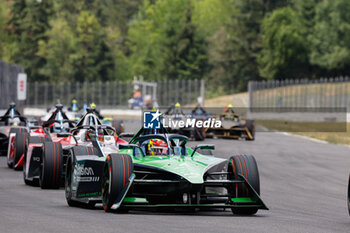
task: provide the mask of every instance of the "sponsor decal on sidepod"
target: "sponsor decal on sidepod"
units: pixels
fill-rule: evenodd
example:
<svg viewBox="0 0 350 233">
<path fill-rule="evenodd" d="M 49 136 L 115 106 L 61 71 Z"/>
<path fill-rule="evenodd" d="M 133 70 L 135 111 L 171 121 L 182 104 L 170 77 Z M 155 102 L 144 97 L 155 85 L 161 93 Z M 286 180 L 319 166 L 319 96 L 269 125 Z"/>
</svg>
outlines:
<svg viewBox="0 0 350 233">
<path fill-rule="evenodd" d="M 97 182 L 99 181 L 99 177 L 98 176 L 94 176 L 94 172 L 92 168 L 90 167 L 84 167 L 84 165 L 78 164 L 77 163 L 74 167 L 74 178 L 75 178 L 77 182 Z"/>
</svg>

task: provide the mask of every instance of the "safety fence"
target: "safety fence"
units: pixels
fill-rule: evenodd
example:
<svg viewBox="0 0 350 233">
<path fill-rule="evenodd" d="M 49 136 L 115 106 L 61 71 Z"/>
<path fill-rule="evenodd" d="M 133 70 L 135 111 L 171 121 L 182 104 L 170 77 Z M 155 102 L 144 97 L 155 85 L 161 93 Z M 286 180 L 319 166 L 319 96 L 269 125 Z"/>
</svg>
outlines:
<svg viewBox="0 0 350 233">
<path fill-rule="evenodd" d="M 28 82 L 26 106 L 31 107 L 48 107 L 58 102 L 69 106 L 74 98 L 77 101 L 78 105 L 88 104 L 93 102 L 100 108 L 104 107 L 105 108 L 110 107 L 129 108 L 136 91 L 140 91 L 141 95 L 144 100 L 151 99 L 152 101 L 160 106 L 168 106 L 177 102 L 179 102 L 184 105 L 189 104 L 196 104 L 198 96 L 204 96 L 204 81 L 200 80 L 169 80 L 165 81 L 152 82 L 153 86 L 130 82 L 110 81 L 112 82 L 85 82 L 81 83 L 65 82 L 58 83 L 38 82 Z"/>
<path fill-rule="evenodd" d="M 337 77 L 335 78 L 322 78 L 318 80 L 309 80 L 305 79 L 297 80 L 285 80 L 281 81 L 277 80 L 271 81 L 251 81 L 248 86 L 249 96 L 249 106 L 251 110 L 264 109 L 268 109 L 272 110 L 285 109 L 293 110 L 302 109 L 305 111 L 305 109 L 337 109 L 350 107 L 350 81 L 349 77 Z"/>
<path fill-rule="evenodd" d="M 0 61 L 0 109 L 2 109 L 7 108 L 9 103 L 12 102 L 17 102 L 17 77 L 19 73 L 23 73 L 24 71 L 23 67 L 17 65 L 11 64 L 5 63 L 7 62 Z"/>
</svg>

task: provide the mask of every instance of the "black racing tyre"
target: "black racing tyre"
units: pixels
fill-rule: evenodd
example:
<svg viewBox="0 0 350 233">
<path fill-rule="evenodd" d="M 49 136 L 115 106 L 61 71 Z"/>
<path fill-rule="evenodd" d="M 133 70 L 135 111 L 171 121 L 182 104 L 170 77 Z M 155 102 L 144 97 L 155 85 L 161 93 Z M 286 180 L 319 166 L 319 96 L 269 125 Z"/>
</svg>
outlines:
<svg viewBox="0 0 350 233">
<path fill-rule="evenodd" d="M 348 187 L 348 195 L 347 200 L 348 212 L 350 216 L 350 176 L 349 174 Z"/>
<path fill-rule="evenodd" d="M 29 143 L 40 143 L 49 142 L 51 141 L 50 138 L 46 137 L 34 136 L 30 136 L 29 139 Z"/>
<path fill-rule="evenodd" d="M 79 207 L 81 206 L 80 202 L 73 200 L 72 199 L 72 181 L 73 177 L 72 175 L 74 171 L 74 167 L 72 159 L 72 157 L 69 157 L 67 161 L 65 177 L 65 194 L 66 200 L 68 205 L 72 207 Z"/>
<path fill-rule="evenodd" d="M 213 151 L 211 150 L 206 150 L 198 149 L 197 152 L 203 155 L 213 156 Z"/>
<path fill-rule="evenodd" d="M 245 177 L 245 178 L 253 188 L 257 194 L 260 194 L 260 185 L 259 174 L 257 164 L 255 158 L 251 155 L 237 155 L 231 157 L 229 161 L 228 168 L 229 176 L 228 174 L 228 179 L 238 179 L 236 180 L 242 179 L 237 175 L 240 174 Z M 253 197 L 253 192 L 249 190 L 247 184 L 241 183 L 236 185 L 229 188 L 228 192 L 232 194 L 235 197 Z M 235 214 L 244 215 L 251 215 L 255 214 L 258 210 L 257 208 L 232 208 L 232 212 Z"/>
<path fill-rule="evenodd" d="M 98 148 L 90 146 L 74 146 L 73 148 L 73 152 L 75 156 L 84 155 L 92 155 L 103 156 L 102 152 Z"/>
<path fill-rule="evenodd" d="M 194 128 L 194 136 L 196 141 L 203 141 L 205 139 L 205 135 L 204 128 Z"/>
<path fill-rule="evenodd" d="M 16 133 L 16 135 L 14 139 L 14 160 L 13 165 L 15 170 L 21 170 L 24 168 L 21 166 L 16 166 L 19 162 L 23 155 L 25 155 L 27 151 L 27 149 L 28 133 L 26 132 Z"/>
<path fill-rule="evenodd" d="M 9 130 L 9 134 L 13 133 L 17 133 L 15 134 L 20 133 L 26 133 L 29 131 L 25 128 L 21 127 L 11 127 L 10 132 Z"/>
<path fill-rule="evenodd" d="M 27 132 L 27 129 L 22 127 L 11 127 L 9 132 L 9 136 L 11 133 L 15 133 L 15 134 L 19 133 L 23 133 Z M 14 165 L 14 161 L 9 162 L 8 160 L 7 164 L 9 168 L 13 168 Z M 3 154 L 7 155 L 8 151 L 8 144 L 3 145 L 7 148 L 4 148 L 5 153 Z M 11 143 L 10 141 L 9 143 Z"/>
<path fill-rule="evenodd" d="M 7 154 L 7 147 L 8 147 L 7 143 L 3 142 L 4 143 L 0 143 L 0 156 L 6 156 Z M 0 139 L 1 137 L 3 135 L 0 135 Z"/>
<path fill-rule="evenodd" d="M 246 122 L 246 126 L 251 136 L 250 138 L 247 134 L 248 138 L 247 136 L 246 140 L 250 140 L 251 141 L 255 140 L 255 125 L 254 120 L 247 120 Z"/>
<path fill-rule="evenodd" d="M 124 132 L 124 122 L 121 120 L 113 120 L 113 127 L 115 128 L 117 136 L 118 135 L 119 135 Z"/>
<path fill-rule="evenodd" d="M 44 142 L 42 150 L 42 164 L 39 179 L 40 187 L 43 189 L 57 189 L 60 187 L 60 183 L 62 174 L 63 162 L 63 153 L 62 146 L 60 143 L 54 142 Z"/>
<path fill-rule="evenodd" d="M 111 154 L 107 156 L 103 174 L 102 179 L 102 199 L 103 207 L 106 212 L 110 210 L 111 206 L 114 204 L 118 197 L 122 192 L 124 188 L 126 188 L 129 182 L 129 178 L 133 171 L 133 165 L 132 160 L 130 156 L 126 154 Z"/>
</svg>

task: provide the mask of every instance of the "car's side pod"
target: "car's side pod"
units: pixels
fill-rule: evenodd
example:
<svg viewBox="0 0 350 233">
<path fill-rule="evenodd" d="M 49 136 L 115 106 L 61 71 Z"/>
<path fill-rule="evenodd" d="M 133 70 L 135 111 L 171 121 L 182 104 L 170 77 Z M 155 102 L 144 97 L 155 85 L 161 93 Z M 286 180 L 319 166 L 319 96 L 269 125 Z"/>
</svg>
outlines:
<svg viewBox="0 0 350 233">
<path fill-rule="evenodd" d="M 115 210 L 119 208 L 134 180 L 135 176 L 133 173 L 134 166 L 133 165 L 132 159 L 129 155 L 125 154 L 111 154 L 107 156 L 105 166 L 103 171 L 102 180 L 102 200 L 104 211 Z"/>
</svg>

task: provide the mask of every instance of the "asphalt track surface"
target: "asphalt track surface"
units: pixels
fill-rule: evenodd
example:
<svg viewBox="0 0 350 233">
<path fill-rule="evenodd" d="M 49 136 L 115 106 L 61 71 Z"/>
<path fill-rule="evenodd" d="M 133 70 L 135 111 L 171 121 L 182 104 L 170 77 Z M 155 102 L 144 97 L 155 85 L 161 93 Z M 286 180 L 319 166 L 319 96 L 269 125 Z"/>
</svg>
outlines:
<svg viewBox="0 0 350 233">
<path fill-rule="evenodd" d="M 252 154 L 256 157 L 260 171 L 261 187 L 261 197 L 270 209 L 269 211 L 261 210 L 254 216 L 234 216 L 230 210 L 211 212 L 181 213 L 177 212 L 163 212 L 131 211 L 127 214 L 105 213 L 99 205 L 94 209 L 85 209 L 69 207 L 66 203 L 63 189 L 57 190 L 41 190 L 40 188 L 27 186 L 23 183 L 22 172 L 16 172 L 7 168 L 5 157 L 0 157 L 0 232 L 4 233 L 23 232 L 69 232 L 73 233 L 102 232 L 153 232 L 266 232 L 270 233 L 297 232 L 319 233 L 324 232 L 350 232 L 350 218 L 347 212 L 346 199 L 348 175 L 350 171 L 350 147 L 328 144 L 323 144 L 292 136 L 271 132 L 258 132 L 255 141 L 237 141 L 217 139 L 207 139 L 204 143 L 216 144 L 215 154 L 219 157 L 227 158 L 235 154 Z"/>
</svg>

